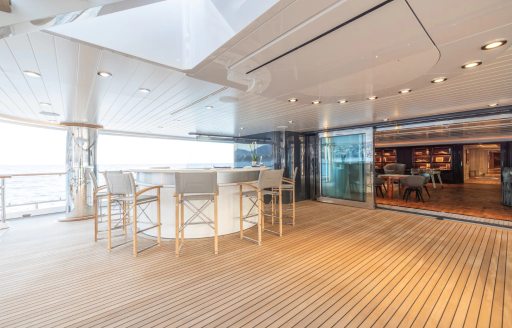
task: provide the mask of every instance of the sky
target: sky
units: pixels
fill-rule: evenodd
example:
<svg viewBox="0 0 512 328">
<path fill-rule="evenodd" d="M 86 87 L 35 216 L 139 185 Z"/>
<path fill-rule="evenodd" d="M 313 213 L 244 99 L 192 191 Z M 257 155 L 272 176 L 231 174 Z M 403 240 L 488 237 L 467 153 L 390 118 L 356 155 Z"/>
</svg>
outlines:
<svg viewBox="0 0 512 328">
<path fill-rule="evenodd" d="M 229 143 L 218 143 L 146 138 L 105 135 L 100 135 L 98 139 L 97 161 L 99 165 L 115 165 L 130 164 L 139 166 L 150 165 L 161 165 L 170 166 L 174 164 L 199 163 L 231 163 L 233 159 L 234 145 Z M 0 166 L 25 165 L 65 165 L 66 133 L 64 129 L 51 129 L 0 122 Z"/>
</svg>

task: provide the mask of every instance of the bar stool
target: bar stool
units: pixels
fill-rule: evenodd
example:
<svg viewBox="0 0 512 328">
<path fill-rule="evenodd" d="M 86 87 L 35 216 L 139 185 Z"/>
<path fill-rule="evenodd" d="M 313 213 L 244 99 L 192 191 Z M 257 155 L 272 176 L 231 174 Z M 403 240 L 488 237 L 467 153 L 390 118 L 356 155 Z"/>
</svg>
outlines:
<svg viewBox="0 0 512 328">
<path fill-rule="evenodd" d="M 295 192 L 295 187 L 298 168 L 299 167 L 295 167 L 293 173 L 292 177 L 290 178 L 283 177 L 282 179 L 282 183 L 281 187 L 283 192 L 290 192 L 292 200 L 291 201 L 292 221 L 291 225 L 295 227 L 295 201 L 296 197 Z M 273 202 L 275 202 L 274 198 L 273 197 Z"/>
<path fill-rule="evenodd" d="M 132 221 L 132 232 L 133 254 L 135 257 L 139 253 L 150 248 L 161 244 L 161 229 L 160 206 L 160 190 L 161 186 L 151 186 L 138 190 L 133 177 L 131 173 L 116 171 L 104 172 L 107 189 L 108 217 L 107 235 L 108 241 L 108 249 L 112 250 L 112 204 L 116 203 L 121 210 L 120 215 L 124 234 L 126 234 L 126 229 L 130 222 L 130 212 L 133 212 Z M 138 249 L 138 235 L 155 227 L 157 231 L 157 242 L 141 250 Z M 151 203 L 156 203 L 157 211 L 157 216 L 156 223 L 153 222 L 146 212 L 147 209 Z M 156 195 L 146 194 L 151 190 L 156 190 Z M 139 229 L 138 224 L 145 224 L 144 228 Z M 141 219 L 142 214 L 148 220 L 145 222 Z M 126 242 L 115 246 L 116 247 L 125 244 Z"/>
<path fill-rule="evenodd" d="M 97 177 L 93 170 L 86 170 L 87 173 L 91 181 L 93 189 L 93 200 L 94 222 L 94 241 L 97 242 L 98 240 L 99 224 L 100 218 L 104 217 L 103 216 L 102 209 L 102 201 L 107 199 L 108 194 L 106 188 L 107 190 L 107 185 L 98 186 Z"/>
<path fill-rule="evenodd" d="M 175 172 L 175 179 L 175 251 L 176 256 L 179 256 L 180 250 L 184 243 L 184 237 L 185 228 L 190 225 L 205 224 L 212 228 L 214 232 L 214 253 L 218 255 L 218 195 L 217 172 L 213 171 L 210 172 Z M 214 207 L 214 215 L 213 220 L 203 212 L 213 203 Z M 189 209 L 193 214 L 185 220 L 185 208 Z M 204 202 L 199 206 L 193 202 L 198 201 Z"/>
<path fill-rule="evenodd" d="M 259 178 L 256 184 L 250 183 L 241 183 L 239 196 L 240 198 L 240 238 L 249 240 L 258 244 L 261 245 L 262 239 L 262 232 L 263 230 L 278 234 L 280 236 L 282 236 L 282 187 L 283 169 L 277 170 L 264 170 L 260 171 Z M 273 225 L 274 221 L 274 206 L 275 198 L 273 197 L 278 197 L 279 221 L 279 231 L 277 232 L 269 229 L 265 229 L 265 224 L 264 220 L 265 216 L 271 216 Z M 246 222 L 257 225 L 257 240 L 244 235 L 243 223 Z M 269 195 L 272 199 L 272 213 L 269 215 L 265 215 L 264 195 Z M 243 204 L 244 197 L 249 199 L 252 204 L 248 212 L 244 215 Z M 249 220 L 257 215 L 258 218 L 256 222 Z M 253 209 L 257 209 L 258 214 L 252 214 Z M 250 189 L 248 190 L 244 190 L 244 186 Z"/>
</svg>

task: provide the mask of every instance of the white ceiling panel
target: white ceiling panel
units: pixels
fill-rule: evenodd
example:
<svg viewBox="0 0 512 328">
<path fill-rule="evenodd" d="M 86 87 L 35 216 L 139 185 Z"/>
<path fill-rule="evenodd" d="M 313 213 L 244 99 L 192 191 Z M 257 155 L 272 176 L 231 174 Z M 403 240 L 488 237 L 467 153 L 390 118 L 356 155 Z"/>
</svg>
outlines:
<svg viewBox="0 0 512 328">
<path fill-rule="evenodd" d="M 393 48 L 385 49 L 386 40 L 372 42 L 379 50 L 379 58 L 368 58 L 346 63 L 349 67 L 329 65 L 312 80 L 313 73 L 290 82 L 288 67 L 275 65 L 270 73 L 278 74 L 282 68 L 288 75 L 276 76 L 270 85 L 276 98 L 233 88 L 228 80 L 228 68 L 257 52 L 283 34 L 293 30 L 336 3 L 357 8 L 379 2 L 353 2 L 285 0 L 279 3 L 238 34 L 221 49 L 198 66 L 196 71 L 184 73 L 110 50 L 43 32 L 18 35 L 0 40 L 0 116 L 29 121 L 75 121 L 101 124 L 108 130 L 186 137 L 191 133 L 246 135 L 276 130 L 279 125 L 297 131 L 311 131 L 362 124 L 484 108 L 489 104 L 512 105 L 512 50 L 506 48 L 512 43 L 512 25 L 497 19 L 496 26 L 486 25 L 485 29 L 473 34 L 473 29 L 463 36 L 459 30 L 438 47 L 441 54 L 439 61 L 430 55 L 421 59 L 421 54 L 438 49 L 428 46 L 429 38 L 413 29 L 408 29 L 403 40 L 397 37 L 393 42 L 417 42 L 415 50 L 410 52 Z M 429 9 L 425 3 L 412 0 L 410 5 L 425 17 L 428 24 L 447 24 L 447 20 L 428 16 L 443 14 L 439 10 Z M 300 70 L 314 68 L 318 63 L 317 53 L 326 52 L 336 53 L 336 48 L 327 43 L 312 53 L 305 52 L 300 61 L 311 65 Z M 484 41 L 502 37 L 509 39 L 506 46 L 490 51 L 479 50 Z M 496 10 L 508 10 L 505 1 L 492 0 L 487 7 L 474 4 L 485 16 Z M 399 57 L 405 61 L 406 55 L 419 56 L 413 62 L 424 61 L 427 65 L 393 66 L 393 58 Z M 312 35 L 339 22 L 323 20 L 322 25 L 295 36 Z M 380 95 L 376 101 L 364 100 L 362 96 L 387 87 L 390 93 Z M 465 71 L 459 67 L 470 59 L 482 59 L 483 65 Z M 347 104 L 336 103 L 351 87 L 357 89 L 358 96 L 347 96 Z M 353 43 L 353 55 L 363 48 L 368 56 L 372 51 L 367 44 Z M 399 14 L 403 9 L 404 0 L 395 0 L 400 9 L 388 7 L 391 16 Z M 440 84 L 429 83 L 437 75 L 446 75 L 449 80 Z M 24 69 L 41 73 L 41 78 L 31 78 L 23 75 Z M 411 79 L 418 78 L 418 84 L 404 82 L 401 78 L 409 74 Z M 368 75 L 377 74 L 381 76 L 390 75 L 370 83 Z M 396 92 L 403 87 L 411 87 L 413 92 L 401 95 Z M 58 118 L 40 115 L 43 110 L 58 113 Z M 368 21 L 368 33 L 382 25 Z M 98 70 L 112 73 L 112 77 L 104 78 L 97 75 Z M 311 105 L 312 97 L 321 97 L 321 105 Z M 300 100 L 293 104 L 285 100 L 289 96 L 296 96 Z M 293 43 L 276 44 L 277 49 L 284 49 Z M 139 88 L 151 89 L 149 95 L 138 92 Z M 50 108 L 41 108 L 40 102 L 52 103 Z M 260 51 L 255 58 L 267 59 Z M 478 13 L 473 11 L 469 14 L 474 20 Z M 433 67 L 427 73 L 424 67 Z M 460 16 L 458 22 L 466 22 Z"/>
</svg>

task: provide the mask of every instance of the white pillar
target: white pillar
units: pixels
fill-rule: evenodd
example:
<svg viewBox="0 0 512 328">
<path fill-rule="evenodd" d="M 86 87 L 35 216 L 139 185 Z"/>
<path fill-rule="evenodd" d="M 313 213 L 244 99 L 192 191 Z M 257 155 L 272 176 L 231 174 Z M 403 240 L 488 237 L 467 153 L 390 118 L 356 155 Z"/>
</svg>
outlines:
<svg viewBox="0 0 512 328">
<path fill-rule="evenodd" d="M 88 188 L 86 170 L 90 169 L 96 172 L 96 155 L 98 130 L 101 126 L 91 124 L 75 123 L 60 123 L 68 127 L 67 135 L 66 154 L 66 173 L 67 171 L 66 186 L 67 199 L 66 206 L 66 217 L 59 221 L 72 221 L 89 219 L 93 217 L 93 209 L 90 203 L 88 203 Z"/>
</svg>

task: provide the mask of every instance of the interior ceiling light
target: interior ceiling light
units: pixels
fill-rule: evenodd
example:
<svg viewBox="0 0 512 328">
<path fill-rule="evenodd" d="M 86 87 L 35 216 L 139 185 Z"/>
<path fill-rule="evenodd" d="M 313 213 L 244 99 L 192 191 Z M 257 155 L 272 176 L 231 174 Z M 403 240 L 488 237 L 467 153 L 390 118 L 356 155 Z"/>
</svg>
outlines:
<svg viewBox="0 0 512 328">
<path fill-rule="evenodd" d="M 111 77 L 113 75 L 109 72 L 103 71 L 99 71 L 98 73 L 97 71 L 97 75 L 98 75 L 105 78 Z"/>
<path fill-rule="evenodd" d="M 389 121 L 389 118 L 384 118 L 383 121 L 385 122 Z"/>
<path fill-rule="evenodd" d="M 209 105 L 204 107 L 209 110 L 210 110 L 214 108 L 212 105 Z"/>
<path fill-rule="evenodd" d="M 379 98 L 376 96 L 371 96 L 366 99 L 371 100 L 375 100 Z"/>
<path fill-rule="evenodd" d="M 465 64 L 460 67 L 464 69 L 472 68 L 476 67 L 482 64 L 482 61 L 472 61 L 474 62 L 470 62 Z"/>
<path fill-rule="evenodd" d="M 288 101 L 292 103 L 296 102 L 299 100 L 296 98 L 289 98 Z"/>
<path fill-rule="evenodd" d="M 289 127 L 287 126 L 281 125 L 276 127 L 278 129 L 285 129 Z"/>
<path fill-rule="evenodd" d="M 497 48 L 506 44 L 507 42 L 507 40 L 497 40 L 499 41 L 494 41 L 484 45 L 484 46 L 481 47 L 482 50 L 489 50 Z"/>
<path fill-rule="evenodd" d="M 53 112 L 45 111 L 41 111 L 39 114 L 47 116 L 55 117 L 60 116 L 60 114 Z"/>
<path fill-rule="evenodd" d="M 290 124 L 294 124 L 294 121 L 293 120 L 289 120 L 288 123 Z"/>
<path fill-rule="evenodd" d="M 401 94 L 406 94 L 411 92 L 413 90 L 411 89 L 403 89 L 398 92 Z"/>
<path fill-rule="evenodd" d="M 337 101 L 339 104 L 343 104 L 349 102 L 345 99 L 341 99 Z"/>
<path fill-rule="evenodd" d="M 26 76 L 36 78 L 40 78 L 41 76 L 41 74 L 37 72 L 33 71 L 31 71 L 25 70 L 27 71 L 23 71 L 23 72 Z"/>
<path fill-rule="evenodd" d="M 498 103 L 493 103 L 488 105 L 490 107 L 495 107 L 499 105 Z"/>
<path fill-rule="evenodd" d="M 146 94 L 148 94 L 152 91 L 150 89 L 144 88 L 140 88 L 139 87 L 138 92 Z"/>
<path fill-rule="evenodd" d="M 51 107 L 51 104 L 49 103 L 43 102 L 38 103 L 41 105 L 39 106 L 46 107 Z"/>
<path fill-rule="evenodd" d="M 240 130 L 244 130 L 244 127 L 240 127 Z"/>
<path fill-rule="evenodd" d="M 439 77 L 437 78 L 436 78 L 432 80 L 431 79 L 431 83 L 441 83 L 447 80 L 447 78 L 445 77 Z"/>
<path fill-rule="evenodd" d="M 321 103 L 321 101 L 317 99 L 318 100 L 313 100 L 312 103 L 313 105 L 317 105 Z"/>
</svg>

